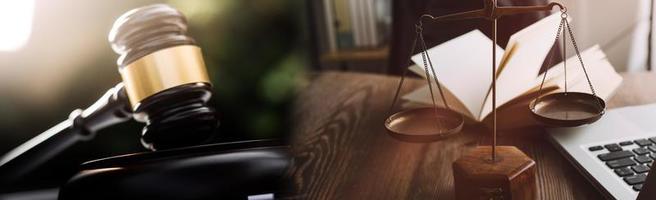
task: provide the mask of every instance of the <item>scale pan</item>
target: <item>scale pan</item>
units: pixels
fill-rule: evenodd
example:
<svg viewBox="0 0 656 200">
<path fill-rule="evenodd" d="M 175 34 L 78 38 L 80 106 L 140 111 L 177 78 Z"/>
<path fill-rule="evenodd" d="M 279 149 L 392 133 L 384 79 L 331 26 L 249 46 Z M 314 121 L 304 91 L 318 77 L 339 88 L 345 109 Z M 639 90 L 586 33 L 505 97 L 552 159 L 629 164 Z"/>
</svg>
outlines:
<svg viewBox="0 0 656 200">
<path fill-rule="evenodd" d="M 529 106 L 534 117 L 540 122 L 546 125 L 557 127 L 573 127 L 592 123 L 598 120 L 605 112 L 605 108 L 606 106 L 604 100 L 594 95 L 585 93 L 573 92 L 565 93 L 561 92 L 547 95 L 540 98 L 532 101 Z"/>
<path fill-rule="evenodd" d="M 394 114 L 388 117 L 385 122 L 385 126 L 389 134 L 395 138 L 403 141 L 412 142 L 430 142 L 443 139 L 461 131 L 464 124 L 464 119 L 461 114 L 451 110 L 443 108 L 436 108 L 428 107 L 405 110 Z"/>
</svg>

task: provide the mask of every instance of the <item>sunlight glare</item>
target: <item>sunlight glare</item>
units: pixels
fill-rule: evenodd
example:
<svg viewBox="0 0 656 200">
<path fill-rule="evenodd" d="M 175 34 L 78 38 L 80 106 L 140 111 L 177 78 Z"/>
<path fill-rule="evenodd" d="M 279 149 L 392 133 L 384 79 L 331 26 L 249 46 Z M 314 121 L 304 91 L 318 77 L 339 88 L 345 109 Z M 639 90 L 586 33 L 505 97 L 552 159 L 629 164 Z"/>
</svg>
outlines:
<svg viewBox="0 0 656 200">
<path fill-rule="evenodd" d="M 18 49 L 26 43 L 31 33 L 33 13 L 34 11 L 34 0 L 0 0 L 0 51 L 13 51 Z"/>
</svg>

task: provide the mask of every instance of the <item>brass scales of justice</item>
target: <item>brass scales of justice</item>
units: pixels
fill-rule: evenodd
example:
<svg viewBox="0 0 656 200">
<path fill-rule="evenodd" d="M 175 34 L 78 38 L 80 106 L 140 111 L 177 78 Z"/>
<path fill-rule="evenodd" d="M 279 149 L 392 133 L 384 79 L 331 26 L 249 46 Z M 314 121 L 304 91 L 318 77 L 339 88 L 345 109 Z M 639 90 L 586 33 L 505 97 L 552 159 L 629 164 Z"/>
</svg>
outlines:
<svg viewBox="0 0 656 200">
<path fill-rule="evenodd" d="M 480 146 L 465 154 L 453 163 L 455 191 L 456 199 L 536 199 L 535 162 L 520 150 L 513 146 L 497 146 L 496 85 L 496 61 L 497 19 L 503 16 L 541 11 L 549 11 L 556 7 L 560 7 L 561 19 L 554 43 L 558 42 L 562 32 L 562 45 L 563 65 L 565 73 L 565 83 L 564 92 L 559 92 L 543 95 L 542 91 L 548 70 L 544 72 L 538 95 L 529 105 L 533 117 L 539 122 L 547 126 L 560 127 L 572 127 L 596 122 L 605 112 L 605 101 L 597 96 L 586 70 L 567 18 L 567 8 L 561 4 L 553 2 L 543 6 L 522 6 L 500 7 L 496 4 L 496 0 L 485 0 L 483 9 L 446 15 L 437 17 L 427 14 L 422 15 L 415 26 L 416 35 L 411 48 L 411 56 L 417 45 L 418 40 L 427 81 L 429 88 L 433 106 L 427 107 L 407 109 L 390 115 L 385 121 L 385 126 L 391 136 L 403 141 L 416 142 L 430 142 L 440 140 L 460 132 L 465 124 L 463 115 L 453 110 L 447 102 L 442 88 L 438 80 L 423 37 L 422 20 L 430 20 L 435 22 L 482 18 L 491 21 L 492 25 L 492 117 L 493 140 L 491 146 Z M 567 92 L 566 37 L 568 32 L 590 88 L 591 93 Z M 406 75 L 409 69 L 405 68 L 400 80 L 389 113 L 394 110 Z M 431 77 L 436 86 L 444 106 L 443 108 L 436 105 Z M 549 53 L 548 61 L 553 54 Z"/>
</svg>

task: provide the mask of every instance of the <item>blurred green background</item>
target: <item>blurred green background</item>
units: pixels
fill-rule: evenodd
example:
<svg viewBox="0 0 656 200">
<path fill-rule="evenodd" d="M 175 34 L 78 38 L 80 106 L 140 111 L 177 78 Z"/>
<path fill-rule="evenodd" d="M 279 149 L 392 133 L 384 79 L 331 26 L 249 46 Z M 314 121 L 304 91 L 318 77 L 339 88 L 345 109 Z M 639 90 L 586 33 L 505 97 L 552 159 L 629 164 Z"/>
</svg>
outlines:
<svg viewBox="0 0 656 200">
<path fill-rule="evenodd" d="M 288 116 L 292 101 L 299 86 L 305 83 L 304 73 L 307 67 L 305 20 L 304 1 L 264 0 L 176 0 L 164 1 L 142 0 L 96 1 L 80 0 L 35 0 L 30 37 L 22 48 L 10 51 L 0 51 L 0 153 L 4 153 L 63 120 L 76 108 L 86 108 L 120 80 L 116 64 L 117 55 L 111 50 L 107 40 L 107 35 L 115 19 L 128 10 L 153 3 L 167 3 L 181 10 L 187 17 L 190 27 L 190 33 L 201 47 L 214 87 L 213 105 L 217 108 L 221 122 L 218 141 L 224 141 L 265 138 L 284 138 L 288 132 L 290 123 Z M 94 141 L 80 144 L 57 158 L 61 166 L 86 160 L 125 153 L 144 151 L 139 142 L 142 124 L 132 122 L 100 132 Z M 54 167 L 43 174 L 67 174 Z"/>
</svg>

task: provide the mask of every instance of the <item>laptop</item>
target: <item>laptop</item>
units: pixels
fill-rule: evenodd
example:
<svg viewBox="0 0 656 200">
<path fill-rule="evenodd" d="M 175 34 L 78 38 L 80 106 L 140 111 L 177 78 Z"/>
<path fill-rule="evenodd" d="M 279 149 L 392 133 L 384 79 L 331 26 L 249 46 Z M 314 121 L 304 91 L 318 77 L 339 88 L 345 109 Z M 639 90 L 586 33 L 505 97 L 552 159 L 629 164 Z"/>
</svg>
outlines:
<svg viewBox="0 0 656 200">
<path fill-rule="evenodd" d="M 638 199 L 642 200 L 651 199 L 656 199 L 656 175 L 649 176 L 651 170 L 656 174 L 652 164 L 656 157 L 656 104 L 619 108 L 608 111 L 600 120 L 592 124 L 573 128 L 556 128 L 548 130 L 550 138 L 556 148 L 560 150 L 591 183 L 609 199 Z"/>
</svg>

